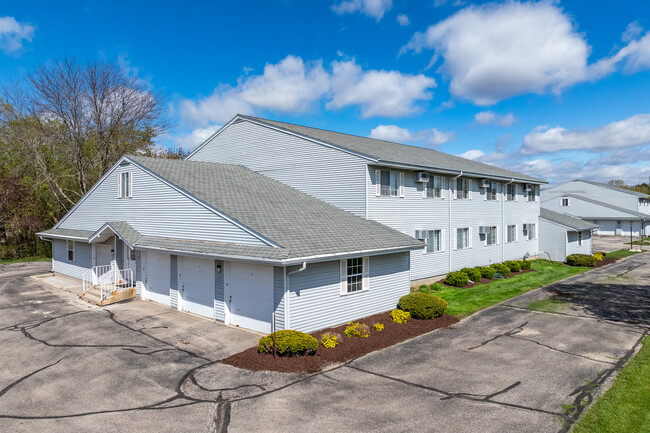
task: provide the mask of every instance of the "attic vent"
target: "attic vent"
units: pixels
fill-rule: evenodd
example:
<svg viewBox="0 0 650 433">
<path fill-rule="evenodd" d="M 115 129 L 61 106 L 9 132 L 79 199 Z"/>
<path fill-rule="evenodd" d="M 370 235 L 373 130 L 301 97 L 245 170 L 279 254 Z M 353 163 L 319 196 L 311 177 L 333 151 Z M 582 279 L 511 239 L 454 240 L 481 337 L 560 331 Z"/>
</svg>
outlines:
<svg viewBox="0 0 650 433">
<path fill-rule="evenodd" d="M 132 164 L 128 161 L 124 161 L 120 163 L 119 166 L 122 167 L 126 166 L 130 166 Z"/>
</svg>

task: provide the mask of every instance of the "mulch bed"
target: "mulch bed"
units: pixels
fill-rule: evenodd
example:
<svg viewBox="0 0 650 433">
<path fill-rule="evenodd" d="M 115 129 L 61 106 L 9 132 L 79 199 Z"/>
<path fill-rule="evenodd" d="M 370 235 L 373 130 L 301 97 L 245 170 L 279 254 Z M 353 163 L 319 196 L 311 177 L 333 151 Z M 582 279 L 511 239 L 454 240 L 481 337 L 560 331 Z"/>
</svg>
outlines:
<svg viewBox="0 0 650 433">
<path fill-rule="evenodd" d="M 500 281 L 497 278 L 491 279 L 482 278 L 479 282 L 469 283 L 464 286 L 460 287 L 453 286 L 446 284 L 444 279 L 437 282 L 442 284 L 447 287 L 452 287 L 456 288 L 465 289 L 473 287 L 477 285 L 484 284 L 488 284 L 495 281 Z M 531 272 L 537 272 L 533 269 L 529 269 L 527 270 L 522 270 L 517 272 L 513 272 L 508 276 L 503 279 L 508 279 L 521 274 Z"/>
<path fill-rule="evenodd" d="M 594 268 L 598 268 L 615 262 L 617 261 L 617 259 L 605 257 L 604 256 L 602 261 L 600 261 L 596 260 L 596 264 L 595 264 Z"/>
<path fill-rule="evenodd" d="M 344 335 L 345 325 L 324 329 L 310 334 L 320 341 L 320 336 L 326 332 L 333 332 L 341 335 L 341 343 L 334 348 L 326 348 L 320 345 L 315 355 L 311 356 L 289 357 L 274 357 L 269 354 L 260 354 L 257 347 L 250 348 L 223 360 L 224 364 L 255 371 L 268 370 L 282 372 L 316 372 L 330 364 L 341 363 L 432 331 L 436 329 L 448 327 L 460 321 L 456 317 L 446 314 L 433 320 L 419 320 L 411 318 L 406 324 L 396 324 L 390 317 L 390 312 L 385 312 L 357 320 L 370 326 L 370 336 L 366 338 L 350 338 Z M 386 327 L 381 331 L 377 331 L 371 326 L 375 323 L 382 323 Z"/>
</svg>

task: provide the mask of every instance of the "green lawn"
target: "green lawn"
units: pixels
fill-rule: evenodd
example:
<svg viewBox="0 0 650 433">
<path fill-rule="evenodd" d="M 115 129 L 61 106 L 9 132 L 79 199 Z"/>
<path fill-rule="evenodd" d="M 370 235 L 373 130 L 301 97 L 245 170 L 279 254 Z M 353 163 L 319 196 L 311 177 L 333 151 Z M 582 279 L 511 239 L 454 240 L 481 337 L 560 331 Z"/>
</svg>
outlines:
<svg viewBox="0 0 650 433">
<path fill-rule="evenodd" d="M 635 433 L 650 432 L 650 379 L 650 335 L 643 340 L 643 346 L 637 354 L 623 369 L 616 378 L 612 386 L 587 412 L 574 429 L 573 433 L 586 433 L 590 432 L 609 433 Z"/>
<path fill-rule="evenodd" d="M 0 264 L 18 263 L 29 262 L 49 261 L 52 259 L 48 257 L 25 257 L 27 258 L 11 259 L 0 259 Z"/>
<path fill-rule="evenodd" d="M 438 290 L 421 289 L 421 291 L 432 293 L 446 300 L 449 305 L 446 313 L 456 316 L 466 316 L 472 314 L 480 309 L 485 308 L 551 283 L 586 271 L 593 268 L 577 267 L 570 267 L 559 263 L 546 260 L 534 260 L 531 267 L 538 272 L 524 273 L 504 280 L 500 280 L 466 289 L 451 287 L 445 287 Z"/>
<path fill-rule="evenodd" d="M 639 253 L 638 251 L 622 250 L 618 250 L 616 251 L 610 252 L 606 254 L 606 257 L 611 258 L 618 259 L 630 256 Z"/>
</svg>

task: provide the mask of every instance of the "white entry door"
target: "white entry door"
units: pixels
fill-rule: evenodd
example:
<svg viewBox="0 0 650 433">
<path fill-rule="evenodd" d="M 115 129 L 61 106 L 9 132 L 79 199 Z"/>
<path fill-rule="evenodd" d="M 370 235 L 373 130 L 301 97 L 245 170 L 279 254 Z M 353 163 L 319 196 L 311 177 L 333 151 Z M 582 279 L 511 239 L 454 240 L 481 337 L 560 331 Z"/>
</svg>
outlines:
<svg viewBox="0 0 650 433">
<path fill-rule="evenodd" d="M 146 265 L 144 271 L 146 276 L 145 279 L 146 297 L 151 300 L 158 303 L 169 306 L 170 304 L 170 255 L 150 252 L 146 252 Z"/>
<path fill-rule="evenodd" d="M 270 334 L 273 310 L 273 266 L 230 262 L 228 268 L 227 282 L 230 316 L 230 324 Z"/>
<path fill-rule="evenodd" d="M 180 293 L 183 300 L 182 306 L 185 311 L 191 312 L 205 317 L 214 318 L 215 278 L 215 267 L 214 260 L 189 257 L 178 257 L 181 262 L 180 267 Z"/>
<path fill-rule="evenodd" d="M 95 248 L 96 260 L 95 266 L 103 266 L 110 265 L 113 258 L 113 254 L 111 251 L 113 247 L 108 244 L 96 244 Z"/>
</svg>

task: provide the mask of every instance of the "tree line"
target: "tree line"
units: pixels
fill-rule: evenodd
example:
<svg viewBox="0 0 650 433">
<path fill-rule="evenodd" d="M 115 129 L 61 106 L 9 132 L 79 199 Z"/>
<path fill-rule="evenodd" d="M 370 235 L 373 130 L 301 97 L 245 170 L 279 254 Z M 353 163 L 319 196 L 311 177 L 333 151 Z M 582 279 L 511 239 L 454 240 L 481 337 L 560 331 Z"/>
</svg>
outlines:
<svg viewBox="0 0 650 433">
<path fill-rule="evenodd" d="M 608 182 L 610 185 L 642 193 L 650 195 L 650 183 L 642 183 L 635 185 L 627 185 L 623 180 L 619 179 L 615 179 Z"/>
<path fill-rule="evenodd" d="M 183 158 L 187 153 L 182 149 L 169 149 L 158 146 L 153 140 L 170 129 L 166 97 L 162 93 L 153 91 L 148 84 L 129 74 L 115 64 L 104 61 L 81 62 L 66 58 L 44 64 L 12 83 L 3 85 L 0 94 L 0 259 L 51 255 L 51 244 L 37 239 L 36 232 L 52 227 L 99 179 L 123 154 L 137 154 L 167 158 Z"/>
</svg>

